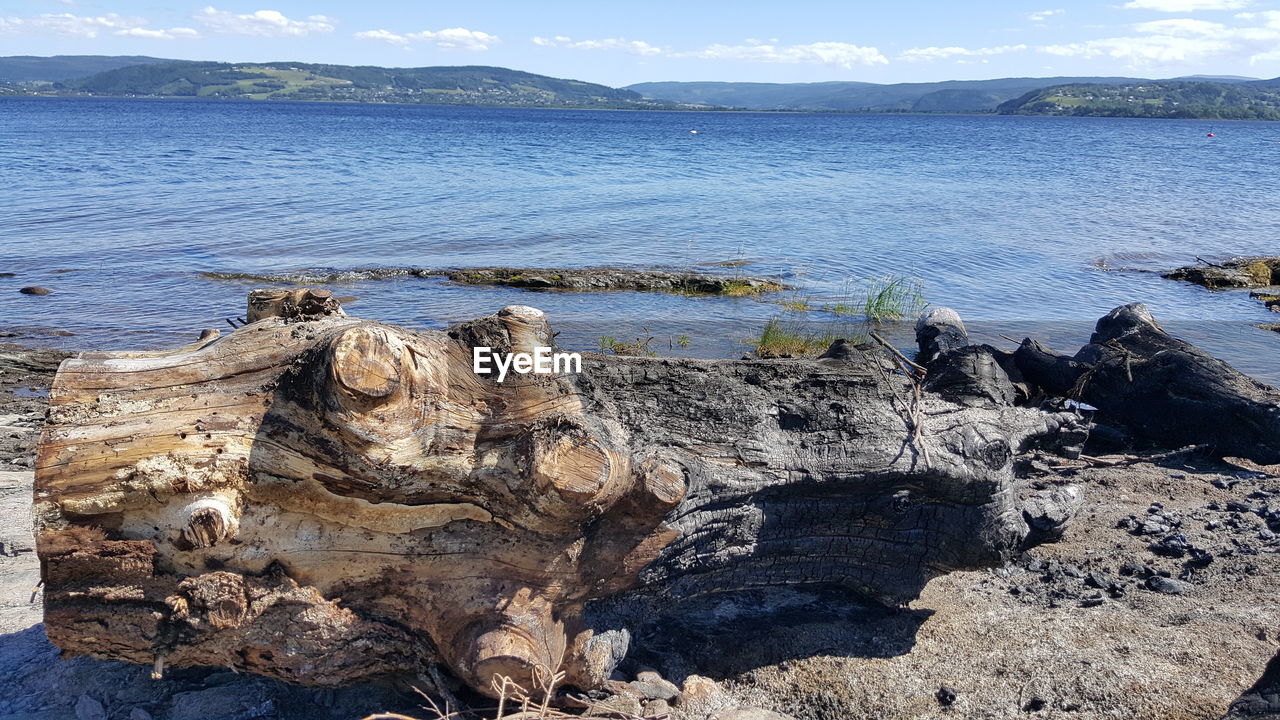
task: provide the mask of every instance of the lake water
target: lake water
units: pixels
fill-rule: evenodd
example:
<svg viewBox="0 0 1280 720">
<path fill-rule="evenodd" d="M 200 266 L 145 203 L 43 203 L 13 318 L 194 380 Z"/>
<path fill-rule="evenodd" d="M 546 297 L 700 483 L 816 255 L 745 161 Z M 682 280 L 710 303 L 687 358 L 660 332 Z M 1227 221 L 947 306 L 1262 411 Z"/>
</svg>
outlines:
<svg viewBox="0 0 1280 720">
<path fill-rule="evenodd" d="M 1280 160 L 1280 124 L 1036 117 L 575 111 L 334 104 L 11 98 L 0 101 L 0 270 L 17 276 L 0 279 L 0 326 L 14 341 L 79 348 L 137 348 L 181 344 L 243 312 L 245 292 L 264 283 L 207 279 L 202 271 L 269 273 L 309 268 L 615 265 L 688 268 L 742 257 L 753 264 L 734 272 L 782 276 L 816 307 L 857 290 L 865 278 L 897 273 L 920 277 L 927 301 L 955 307 L 981 338 L 1012 347 L 996 334 L 1033 335 L 1071 352 L 1086 340 L 1095 320 L 1120 303 L 1144 301 L 1166 327 L 1263 379 L 1280 382 L 1280 335 L 1249 326 L 1279 319 L 1241 292 L 1216 293 L 1134 271 L 1189 264 L 1195 257 L 1280 253 L 1280 207 L 1275 183 Z M 358 296 L 350 313 L 417 327 L 440 327 L 518 303 L 544 308 L 567 349 L 595 349 L 600 337 L 654 336 L 653 347 L 692 355 L 738 356 L 743 340 L 784 309 L 758 300 L 627 293 L 573 294 L 453 286 L 439 279 L 399 279 L 337 286 L 337 294 Z M 56 294 L 31 298 L 15 291 L 30 284 L 50 287 Z M 809 322 L 821 325 L 828 317 L 811 311 Z"/>
</svg>

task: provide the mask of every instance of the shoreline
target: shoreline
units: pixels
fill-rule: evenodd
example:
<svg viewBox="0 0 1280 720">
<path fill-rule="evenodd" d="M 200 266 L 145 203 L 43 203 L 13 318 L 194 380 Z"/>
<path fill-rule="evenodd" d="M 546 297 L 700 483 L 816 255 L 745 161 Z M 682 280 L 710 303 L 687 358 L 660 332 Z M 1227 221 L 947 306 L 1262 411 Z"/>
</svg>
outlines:
<svg viewBox="0 0 1280 720">
<path fill-rule="evenodd" d="M 943 685 L 956 695 L 950 710 L 966 717 L 1024 718 L 1039 708 L 1086 719 L 1118 712 L 1146 720 L 1218 720 L 1235 707 L 1234 720 L 1273 710 L 1262 692 L 1248 693 L 1275 653 L 1280 611 L 1270 600 L 1280 575 L 1280 539 L 1257 543 L 1267 529 L 1241 507 L 1257 505 L 1256 497 L 1280 496 L 1280 478 L 1214 461 L 1185 456 L 1113 467 L 1088 466 L 1033 452 L 1022 457 L 1023 473 L 1049 488 L 1068 481 L 1085 487 L 1085 504 L 1062 542 L 1035 547 L 1005 569 L 953 573 L 933 580 L 907 611 L 874 621 L 815 618 L 779 629 L 787 638 L 739 647 L 712 663 L 717 686 L 732 700 L 806 718 L 924 718 L 937 713 L 936 690 Z M 30 527 L 30 444 L 0 446 L 0 524 L 9 529 L 0 563 L 0 684 L 15 689 L 0 713 L 41 713 L 42 718 L 79 718 L 83 706 L 122 716 L 137 707 L 153 720 L 186 720 L 195 707 L 271 707 L 275 717 L 348 718 L 396 707 L 414 717 L 426 717 L 413 696 L 379 685 L 330 691 L 301 688 L 217 668 L 176 670 L 160 682 L 146 679 L 148 668 L 81 658 L 62 660 L 45 640 L 30 590 L 37 573 L 32 542 L 13 533 Z M 61 354 L 9 345 L 0 347 L 0 415 L 18 416 L 16 427 L 33 439 L 46 398 L 26 390 L 46 388 Z M 1208 547 L 1258 548 L 1223 556 L 1189 578 L 1192 590 L 1171 594 L 1147 589 L 1144 573 L 1177 577 L 1182 560 L 1154 553 L 1142 523 L 1153 520 L 1178 524 L 1191 542 Z M 717 641 L 710 635 L 686 650 L 696 655 L 711 652 Z M 307 710 L 303 716 L 287 712 L 291 703 Z"/>
<path fill-rule="evenodd" d="M 1129 117 L 1098 115 L 1007 114 L 993 111 L 956 112 L 952 111 L 880 110 L 777 110 L 738 108 L 623 108 L 563 106 L 452 104 L 446 103 L 413 103 L 331 100 L 263 99 L 259 100 L 238 98 L 168 96 L 67 95 L 36 95 L 0 93 L 0 102 L 9 99 L 97 100 L 181 102 L 179 101 L 255 104 L 288 104 L 305 105 L 421 107 L 436 108 L 446 107 L 485 110 L 517 110 L 658 113 L 662 112 L 684 114 L 694 113 L 743 115 L 757 114 L 766 116 L 785 115 L 910 116 L 971 118 L 976 117 L 1067 118 L 1075 120 L 1146 120 L 1227 123 L 1276 123 L 1280 120 L 1161 117 Z"/>
</svg>

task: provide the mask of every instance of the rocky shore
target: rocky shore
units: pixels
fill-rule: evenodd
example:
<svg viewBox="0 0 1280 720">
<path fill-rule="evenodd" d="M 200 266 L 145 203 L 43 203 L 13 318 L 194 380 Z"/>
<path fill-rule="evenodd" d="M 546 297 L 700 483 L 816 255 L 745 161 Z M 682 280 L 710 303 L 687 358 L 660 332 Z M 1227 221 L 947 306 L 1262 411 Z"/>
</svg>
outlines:
<svg viewBox="0 0 1280 720">
<path fill-rule="evenodd" d="M 798 718 L 1124 718 L 1175 719 L 1260 718 L 1280 715 L 1275 672 L 1264 672 L 1280 644 L 1280 609 L 1273 596 L 1280 573 L 1280 481 L 1273 469 L 1185 454 L 1088 456 L 1073 461 L 1036 451 L 1019 459 L 1020 473 L 1043 489 L 1082 485 L 1081 508 L 1062 541 L 1033 548 L 1005 568 L 954 573 L 934 579 L 910 606 L 896 611 L 860 609 L 819 590 L 794 589 L 789 604 L 766 614 L 746 596 L 709 600 L 722 625 L 667 628 L 651 645 L 663 653 L 634 659 L 595 701 L 597 717 L 669 717 L 675 720 L 770 720 L 767 710 Z M 81 658 L 62 660 L 44 636 L 30 513 L 32 450 L 59 353 L 4 346 L 0 359 L 0 601 L 0 720 L 357 718 L 382 710 L 434 718 L 407 686 L 369 685 L 331 691 L 300 688 L 219 668 L 173 670 L 156 682 L 145 667 Z"/>
</svg>

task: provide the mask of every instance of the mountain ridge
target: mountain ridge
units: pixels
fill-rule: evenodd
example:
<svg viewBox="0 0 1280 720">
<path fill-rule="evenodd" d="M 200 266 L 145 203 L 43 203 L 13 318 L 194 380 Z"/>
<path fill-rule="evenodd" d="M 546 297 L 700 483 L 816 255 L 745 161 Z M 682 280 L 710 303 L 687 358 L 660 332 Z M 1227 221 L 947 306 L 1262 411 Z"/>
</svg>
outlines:
<svg viewBox="0 0 1280 720">
<path fill-rule="evenodd" d="M 1193 75 L 1163 80 L 1123 77 L 1025 77 L 886 84 L 855 81 L 796 83 L 669 81 L 637 83 L 620 88 L 499 67 L 478 65 L 396 68 L 279 61 L 256 63 L 174 60 L 144 56 L 0 56 L 0 95 L 43 95 L 224 98 L 498 106 L 688 110 L 730 110 L 826 112 L 915 112 L 1092 115 L 1135 117 L 1203 117 L 1213 119 L 1280 119 L 1280 78 L 1265 80 L 1230 75 Z"/>
<path fill-rule="evenodd" d="M 6 87 L 10 94 L 151 97 L 233 98 L 259 100 L 310 100 L 429 104 L 656 109 L 683 109 L 685 104 L 645 98 L 635 92 L 572 79 L 564 79 L 493 66 L 433 66 L 413 68 L 393 68 L 293 62 L 231 63 L 204 61 L 171 61 L 130 65 L 58 82 L 12 84 Z"/>
</svg>

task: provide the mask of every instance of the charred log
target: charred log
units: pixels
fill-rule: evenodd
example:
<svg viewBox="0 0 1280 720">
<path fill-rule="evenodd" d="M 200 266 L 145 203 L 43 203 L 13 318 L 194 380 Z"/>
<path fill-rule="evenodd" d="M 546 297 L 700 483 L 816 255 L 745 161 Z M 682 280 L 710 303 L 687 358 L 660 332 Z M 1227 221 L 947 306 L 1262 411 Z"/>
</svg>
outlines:
<svg viewBox="0 0 1280 720">
<path fill-rule="evenodd" d="M 1280 390 L 1253 379 L 1190 344 L 1168 335 L 1142 305 L 1135 303 L 1117 308 L 1099 321 L 1089 343 L 1072 358 L 1057 354 L 1028 339 L 1016 352 L 1017 365 L 1026 379 L 1049 393 L 1077 399 L 1097 408 L 1097 421 L 1119 429 L 1140 444 L 1165 448 L 1208 445 L 1218 454 L 1243 457 L 1262 464 L 1280 463 Z"/>
<path fill-rule="evenodd" d="M 1039 436 L 1080 431 L 1078 416 L 1015 407 L 966 393 L 963 405 L 929 391 L 896 357 L 878 346 L 849 346 L 818 360 L 718 361 L 587 356 L 580 373 L 497 376 L 473 372 L 473 347 L 509 353 L 553 345 L 543 313 L 520 306 L 440 332 L 419 332 L 346 317 L 326 293 L 256 295 L 250 325 L 170 353 L 92 353 L 64 362 L 56 379 L 39 451 L 35 496 L 49 637 L 65 651 L 156 665 L 223 665 L 306 684 L 337 685 L 441 662 L 482 693 L 500 674 L 528 684 L 537 668 L 562 668 L 579 688 L 601 687 L 625 648 L 625 613 L 600 626 L 583 610 L 590 602 L 626 598 L 667 606 L 726 590 L 834 584 L 890 606 L 911 601 L 930 578 L 949 571 L 999 565 L 1033 537 L 1049 537 L 1070 515 L 1069 507 L 1020 501 L 1014 483 L 1012 456 Z"/>
</svg>

